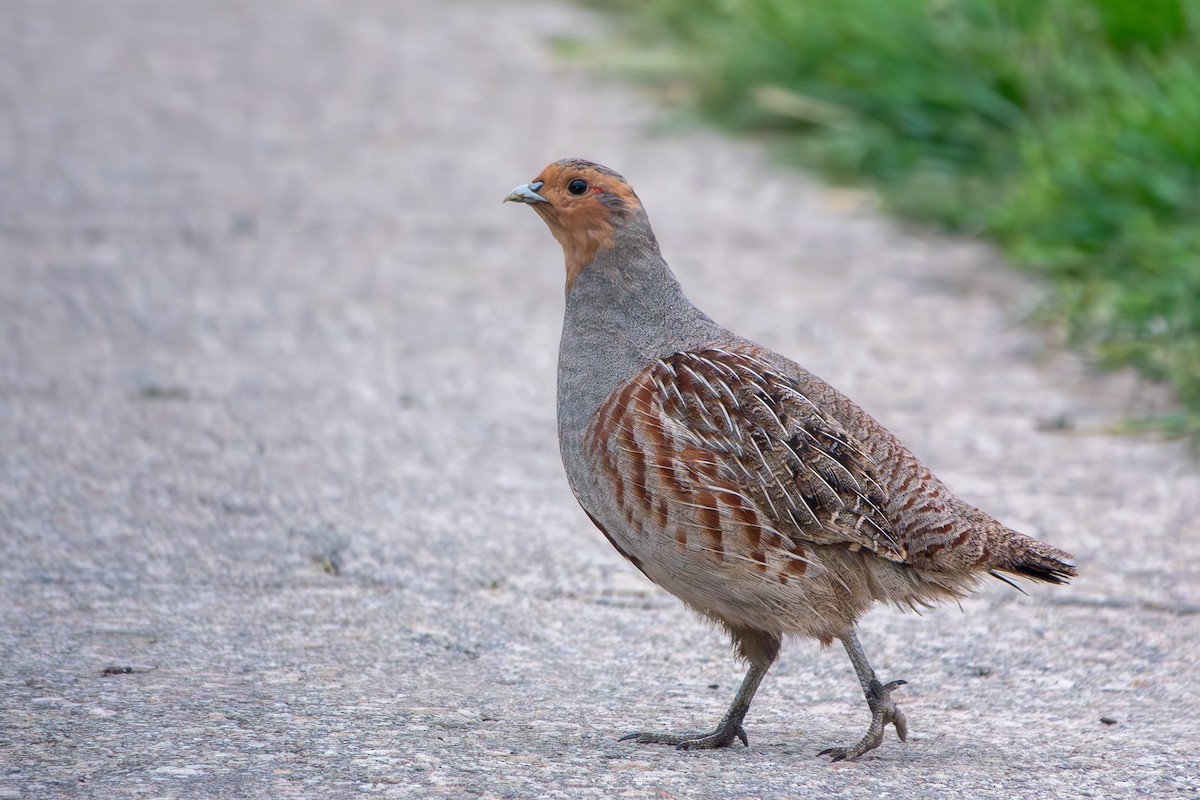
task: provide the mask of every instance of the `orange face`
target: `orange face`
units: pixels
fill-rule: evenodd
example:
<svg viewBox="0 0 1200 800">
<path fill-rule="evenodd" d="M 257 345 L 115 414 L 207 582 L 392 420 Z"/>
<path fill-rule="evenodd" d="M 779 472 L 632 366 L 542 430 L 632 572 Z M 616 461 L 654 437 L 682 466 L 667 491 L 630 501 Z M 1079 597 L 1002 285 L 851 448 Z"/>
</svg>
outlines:
<svg viewBox="0 0 1200 800">
<path fill-rule="evenodd" d="M 549 164 L 535 180 L 514 189 L 505 200 L 529 204 L 546 223 L 563 248 L 566 261 L 568 291 L 580 271 L 594 260 L 599 252 L 612 246 L 615 230 L 641 210 L 641 204 L 633 190 L 619 174 L 601 165 L 578 159 L 566 159 Z"/>
</svg>

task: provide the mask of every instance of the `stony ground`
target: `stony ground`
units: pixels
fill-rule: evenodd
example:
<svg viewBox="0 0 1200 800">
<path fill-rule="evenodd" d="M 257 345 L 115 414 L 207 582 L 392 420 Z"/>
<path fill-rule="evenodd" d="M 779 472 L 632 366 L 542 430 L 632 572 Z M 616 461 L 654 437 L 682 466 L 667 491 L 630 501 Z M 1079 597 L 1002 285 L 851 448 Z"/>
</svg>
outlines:
<svg viewBox="0 0 1200 800">
<path fill-rule="evenodd" d="M 1022 323 L 1038 293 L 976 246 L 905 232 L 878 216 L 863 195 L 828 189 L 772 166 L 759 149 L 701 132 L 655 133 L 662 113 L 630 91 L 555 63 L 547 39 L 597 34 L 596 19 L 569 5 L 478 0 L 114 0 L 7 0 L 0 12 L 0 797 L 336 797 L 368 792 L 416 798 L 1199 797 L 1200 471 L 1178 445 L 1105 434 L 1107 424 L 1158 400 L 1128 377 L 1095 377 Z M 792 642 L 749 716 L 750 747 L 688 754 L 615 741 L 627 729 L 709 725 L 723 710 L 741 674 L 719 637 L 626 566 L 574 505 L 556 457 L 553 383 L 563 278 L 558 248 L 532 213 L 499 200 L 553 158 L 586 155 L 622 170 L 643 196 L 668 257 L 693 297 L 717 319 L 793 356 L 847 391 L 897 432 L 959 492 L 1012 524 L 1075 552 L 1083 576 L 1069 588 L 991 586 L 976 599 L 920 617 L 879 610 L 866 620 L 861 638 L 883 678 L 901 677 L 912 734 L 852 764 L 829 765 L 816 751 L 857 738 L 867 716 L 845 654 Z"/>
</svg>

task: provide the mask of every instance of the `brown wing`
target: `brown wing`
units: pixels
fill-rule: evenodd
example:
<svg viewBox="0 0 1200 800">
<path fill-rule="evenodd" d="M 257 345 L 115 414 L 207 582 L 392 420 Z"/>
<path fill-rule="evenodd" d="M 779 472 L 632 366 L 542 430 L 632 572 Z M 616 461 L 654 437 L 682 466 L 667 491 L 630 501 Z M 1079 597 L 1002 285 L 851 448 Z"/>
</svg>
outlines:
<svg viewBox="0 0 1200 800">
<path fill-rule="evenodd" d="M 854 549 L 867 548 L 885 558 L 903 562 L 906 555 L 884 514 L 885 499 L 874 463 L 856 446 L 842 425 L 807 399 L 796 383 L 751 354 L 712 349 L 677 354 L 661 359 L 608 399 L 599 411 L 588 433 L 588 443 L 613 487 L 616 502 L 637 532 L 646 519 L 684 539 L 699 534 L 707 539 L 706 549 L 724 556 L 731 543 L 722 538 L 733 531 L 740 532 L 735 553 L 765 566 L 766 552 L 803 564 L 805 544 L 844 545 Z"/>
</svg>

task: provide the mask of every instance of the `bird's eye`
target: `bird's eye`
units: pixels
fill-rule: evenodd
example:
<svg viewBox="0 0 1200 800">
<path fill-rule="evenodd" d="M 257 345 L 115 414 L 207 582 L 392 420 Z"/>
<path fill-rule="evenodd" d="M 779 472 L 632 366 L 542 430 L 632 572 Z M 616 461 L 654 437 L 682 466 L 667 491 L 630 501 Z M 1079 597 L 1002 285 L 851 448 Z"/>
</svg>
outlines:
<svg viewBox="0 0 1200 800">
<path fill-rule="evenodd" d="M 578 196 L 583 194 L 588 190 L 588 185 L 586 181 L 582 179 L 576 178 L 569 182 L 567 186 L 567 189 L 570 194 Z"/>
</svg>

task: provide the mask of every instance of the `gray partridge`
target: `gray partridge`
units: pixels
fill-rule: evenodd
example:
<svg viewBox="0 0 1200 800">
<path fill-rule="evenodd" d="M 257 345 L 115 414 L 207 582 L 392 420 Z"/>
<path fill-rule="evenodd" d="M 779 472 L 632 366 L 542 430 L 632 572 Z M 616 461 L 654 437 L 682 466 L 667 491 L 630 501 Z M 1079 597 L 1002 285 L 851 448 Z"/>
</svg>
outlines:
<svg viewBox="0 0 1200 800">
<path fill-rule="evenodd" d="M 505 199 L 531 205 L 563 248 L 566 268 L 566 304 L 558 367 L 558 420 L 561 454 L 571 487 L 586 514 L 619 552 L 652 581 L 727 631 L 749 670 L 716 730 L 699 733 L 633 733 L 623 738 L 687 749 L 720 747 L 747 740 L 742 724 L 757 687 L 776 658 L 784 634 L 842 642 L 857 673 L 871 713 L 870 728 L 857 744 L 823 750 L 835 760 L 854 759 L 879 746 L 888 723 L 906 740 L 907 722 L 890 694 L 905 681 L 879 682 L 856 637 L 856 623 L 877 601 L 910 610 L 966 595 L 986 575 L 1008 574 L 1060 584 L 1076 574 L 1070 554 L 1015 531 L 957 497 L 884 427 L 830 385 L 795 363 L 718 325 L 688 300 L 660 253 L 646 213 L 631 186 L 612 169 L 581 159 L 566 159 L 548 165 L 534 181 L 517 187 Z"/>
</svg>

